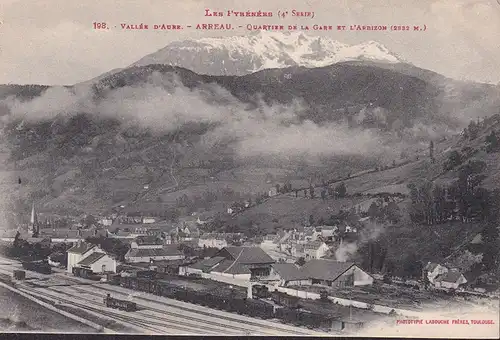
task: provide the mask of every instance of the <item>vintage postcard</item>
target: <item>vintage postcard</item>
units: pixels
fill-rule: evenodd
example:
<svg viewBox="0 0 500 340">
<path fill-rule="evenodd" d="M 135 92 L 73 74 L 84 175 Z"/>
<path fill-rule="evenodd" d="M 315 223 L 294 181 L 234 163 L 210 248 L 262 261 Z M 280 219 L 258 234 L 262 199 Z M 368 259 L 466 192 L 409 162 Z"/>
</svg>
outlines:
<svg viewBox="0 0 500 340">
<path fill-rule="evenodd" d="M 0 5 L 0 302 L 0 333 L 101 333 L 170 335 L 487 338 L 499 338 L 500 114 L 500 0 L 148 0 L 1 0 Z"/>
</svg>

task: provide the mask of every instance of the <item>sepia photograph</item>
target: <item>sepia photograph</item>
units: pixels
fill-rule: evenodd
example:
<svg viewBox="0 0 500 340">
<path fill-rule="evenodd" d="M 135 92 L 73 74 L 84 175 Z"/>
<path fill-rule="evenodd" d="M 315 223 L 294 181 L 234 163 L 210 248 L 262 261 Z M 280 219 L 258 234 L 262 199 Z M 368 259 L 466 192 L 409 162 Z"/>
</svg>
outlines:
<svg viewBox="0 0 500 340">
<path fill-rule="evenodd" d="M 500 0 L 131 0 L 2 0 L 0 4 L 0 302 L 0 333 L 81 335 L 104 334 L 219 336 L 392 337 L 496 339 L 500 336 Z"/>
</svg>

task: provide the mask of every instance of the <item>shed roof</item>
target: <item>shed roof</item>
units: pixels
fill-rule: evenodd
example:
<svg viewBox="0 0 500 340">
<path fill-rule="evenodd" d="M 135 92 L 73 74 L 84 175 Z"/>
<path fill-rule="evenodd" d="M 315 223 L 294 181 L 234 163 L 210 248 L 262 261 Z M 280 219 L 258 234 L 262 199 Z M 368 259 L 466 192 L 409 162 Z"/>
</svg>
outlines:
<svg viewBox="0 0 500 340">
<path fill-rule="evenodd" d="M 291 263 L 276 263 L 274 264 L 273 265 L 273 269 L 277 272 L 280 277 L 286 281 L 305 279 L 307 279 L 307 277 L 295 264 Z"/>
<path fill-rule="evenodd" d="M 249 274 L 252 272 L 243 264 L 235 261 L 224 259 L 224 260 L 214 267 L 211 271 L 230 274 Z"/>
<path fill-rule="evenodd" d="M 106 254 L 105 253 L 95 252 L 86 257 L 77 264 L 84 266 L 89 266 L 93 264 L 102 258 L 106 256 Z"/>
<path fill-rule="evenodd" d="M 304 264 L 301 270 L 304 275 L 309 278 L 321 280 L 326 280 L 333 281 L 335 280 L 353 266 L 356 265 L 352 262 L 342 262 L 333 260 L 325 259 L 312 259 Z"/>
<path fill-rule="evenodd" d="M 219 253 L 222 255 L 226 250 L 232 258 L 232 260 L 236 260 L 240 263 L 245 264 L 253 264 L 272 263 L 276 262 L 270 256 L 259 247 L 253 247 L 242 246 L 238 247 L 224 247 Z"/>
</svg>

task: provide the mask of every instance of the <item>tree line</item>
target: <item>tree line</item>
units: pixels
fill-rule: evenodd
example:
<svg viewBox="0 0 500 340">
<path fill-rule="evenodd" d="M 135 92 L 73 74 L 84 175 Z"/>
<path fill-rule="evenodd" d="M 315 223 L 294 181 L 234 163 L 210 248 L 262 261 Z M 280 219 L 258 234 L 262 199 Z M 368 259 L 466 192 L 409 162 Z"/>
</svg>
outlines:
<svg viewBox="0 0 500 340">
<path fill-rule="evenodd" d="M 487 189 L 480 186 L 485 177 L 483 172 L 486 168 L 486 164 L 481 161 L 470 161 L 458 170 L 458 179 L 448 186 L 441 186 L 428 181 L 418 185 L 412 182 L 408 186 L 410 193 L 411 203 L 410 216 L 413 222 L 420 224 L 431 225 L 442 223 L 449 220 L 466 222 L 483 221 L 487 216 L 489 204 L 488 204 L 491 194 Z"/>
</svg>

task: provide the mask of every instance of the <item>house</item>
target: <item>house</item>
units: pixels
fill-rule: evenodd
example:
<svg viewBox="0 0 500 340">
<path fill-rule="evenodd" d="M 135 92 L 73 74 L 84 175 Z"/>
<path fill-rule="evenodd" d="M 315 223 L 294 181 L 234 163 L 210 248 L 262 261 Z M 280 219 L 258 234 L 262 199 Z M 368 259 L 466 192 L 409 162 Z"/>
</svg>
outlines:
<svg viewBox="0 0 500 340">
<path fill-rule="evenodd" d="M 199 225 L 204 225 L 208 223 L 212 220 L 212 216 L 208 213 L 200 213 L 202 214 L 198 214 L 197 217 L 196 224 Z"/>
<path fill-rule="evenodd" d="M 214 279 L 218 276 L 223 276 L 247 281 L 256 280 L 262 277 L 270 276 L 272 264 L 276 262 L 259 247 L 243 247 L 226 247 L 220 250 L 214 257 L 200 261 L 192 265 L 180 268 L 180 273 L 184 275 L 188 275 L 192 273 L 205 273 Z"/>
<path fill-rule="evenodd" d="M 321 237 L 324 239 L 334 239 L 338 232 L 338 227 L 334 226 L 322 226 L 318 229 L 320 229 Z"/>
<path fill-rule="evenodd" d="M 175 260 L 181 260 L 185 258 L 185 256 L 177 247 L 177 245 L 164 245 L 153 247 L 132 247 L 125 255 L 125 261 L 128 263 L 149 263 L 152 261 Z"/>
<path fill-rule="evenodd" d="M 426 275 L 428 281 L 432 284 L 434 284 L 437 277 L 446 273 L 449 271 L 448 268 L 436 263 L 428 262 L 428 264 L 424 267 L 423 272 L 424 270 L 424 280 Z"/>
<path fill-rule="evenodd" d="M 241 244 L 243 241 L 243 233 L 210 233 L 206 234 L 200 236 L 197 243 L 198 247 L 203 248 L 205 247 L 210 248 L 216 248 L 221 249 L 235 243 Z"/>
<path fill-rule="evenodd" d="M 467 280 L 463 274 L 462 275 L 459 271 L 453 270 L 451 270 L 447 272 L 439 275 L 434 279 L 434 285 L 436 288 L 455 289 L 459 288 L 459 286 L 464 284 L 467 283 Z"/>
<path fill-rule="evenodd" d="M 156 222 L 156 218 L 152 217 L 143 217 L 142 219 L 142 223 L 145 224 L 151 224 Z"/>
<path fill-rule="evenodd" d="M 308 284 L 312 285 L 316 284 L 328 286 L 339 287 L 360 286 L 373 284 L 373 277 L 351 262 L 342 262 L 334 260 L 324 259 L 312 259 L 304 264 L 301 270 L 302 273 L 306 279 L 301 282 L 303 284 Z"/>
<path fill-rule="evenodd" d="M 303 257 L 305 260 L 305 245 L 303 244 L 298 243 L 294 243 L 291 245 L 290 252 L 291 256 L 297 259 Z"/>
<path fill-rule="evenodd" d="M 104 252 L 97 251 L 87 256 L 78 262 L 78 267 L 89 270 L 93 273 L 97 274 L 110 273 L 116 273 L 116 260 L 114 259 Z"/>
<path fill-rule="evenodd" d="M 307 279 L 302 272 L 299 267 L 292 263 L 276 263 L 272 265 L 272 268 L 270 278 L 278 281 L 280 286 L 284 287 L 288 286 L 297 285 L 301 285 L 302 282 Z"/>
<path fill-rule="evenodd" d="M 278 193 L 277 188 L 275 187 L 273 187 L 269 189 L 268 193 L 269 197 L 272 197 L 277 195 Z"/>
<path fill-rule="evenodd" d="M 173 236 L 169 234 L 164 233 L 163 236 L 163 240 L 164 244 L 169 245 L 175 243 L 174 240 Z"/>
<path fill-rule="evenodd" d="M 88 272 L 97 273 L 116 272 L 116 260 L 104 252 L 99 246 L 79 241 L 79 242 L 67 251 L 68 256 L 67 265 L 67 272 L 73 273 L 74 269 L 79 268 L 86 270 Z"/>
<path fill-rule="evenodd" d="M 207 234 L 200 236 L 200 237 L 198 241 L 198 246 L 201 248 L 216 248 L 221 249 L 228 246 L 228 243 L 224 234 Z"/>
<path fill-rule="evenodd" d="M 101 225 L 106 226 L 111 226 L 113 224 L 113 220 L 108 218 L 103 218 L 98 221 Z"/>
<path fill-rule="evenodd" d="M 67 273 L 73 273 L 73 268 L 78 266 L 78 264 L 81 260 L 95 252 L 97 249 L 96 245 L 91 244 L 79 241 L 71 248 L 67 251 L 68 255 L 67 264 Z"/>
<path fill-rule="evenodd" d="M 163 246 L 163 240 L 160 238 L 153 235 L 142 235 L 137 237 L 136 237 L 134 241 L 131 243 L 131 248 L 140 249 L 161 249 Z"/>
<path fill-rule="evenodd" d="M 189 237 L 190 239 L 199 237 L 200 233 L 199 229 L 194 225 L 192 224 L 184 223 L 182 227 L 179 228 L 180 232 L 181 231 Z"/>
<path fill-rule="evenodd" d="M 278 237 L 278 235 L 274 234 L 267 234 L 269 235 L 265 235 L 262 242 L 261 241 L 260 247 L 264 248 L 265 249 L 275 249 L 277 245 L 275 242 Z"/>
<path fill-rule="evenodd" d="M 304 256 L 306 260 L 313 259 L 318 259 L 323 257 L 327 255 L 330 249 L 329 248 L 326 244 L 326 243 L 322 241 L 316 240 L 317 241 L 310 242 L 304 245 L 303 248 Z"/>
<path fill-rule="evenodd" d="M 357 228 L 354 227 L 349 225 L 346 225 L 345 228 L 345 233 L 357 233 Z"/>
</svg>

